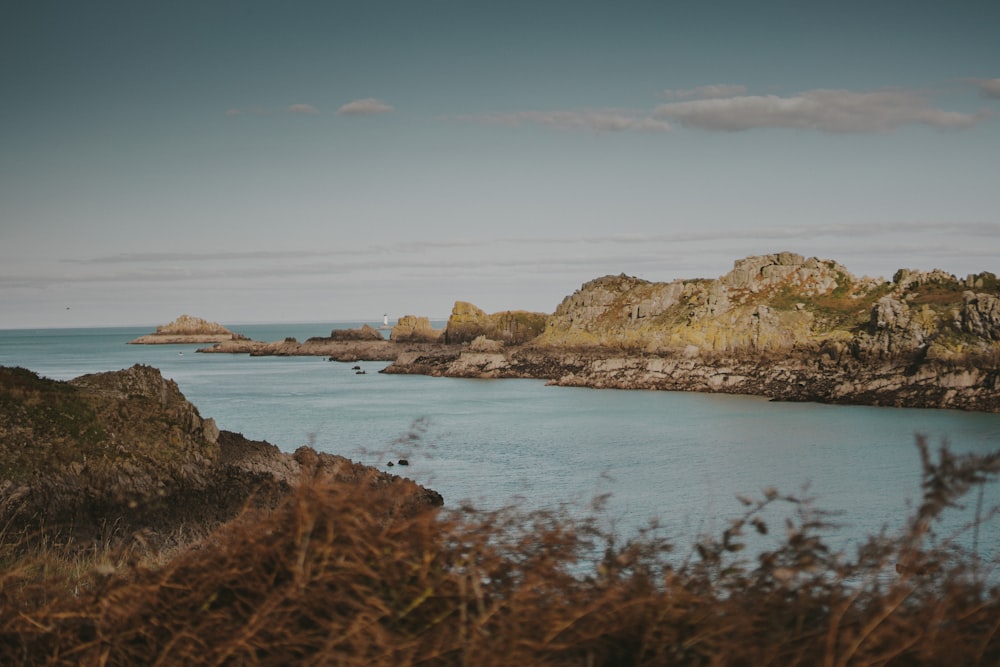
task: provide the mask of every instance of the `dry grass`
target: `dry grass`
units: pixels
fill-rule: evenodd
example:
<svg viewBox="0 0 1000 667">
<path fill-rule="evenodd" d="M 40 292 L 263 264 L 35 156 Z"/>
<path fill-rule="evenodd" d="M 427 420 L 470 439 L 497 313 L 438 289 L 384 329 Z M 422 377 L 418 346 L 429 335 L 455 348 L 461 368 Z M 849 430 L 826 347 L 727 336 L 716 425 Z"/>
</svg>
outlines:
<svg viewBox="0 0 1000 667">
<path fill-rule="evenodd" d="M 924 499 L 898 540 L 876 535 L 852 559 L 830 552 L 820 537 L 828 518 L 804 499 L 768 490 L 760 499 L 744 499 L 746 512 L 717 537 L 703 539 L 681 560 L 659 538 L 642 534 L 624 544 L 596 529 L 596 520 L 573 520 L 563 514 L 424 510 L 402 514 L 391 495 L 366 485 L 306 482 L 274 511 L 250 510 L 197 545 L 154 567 L 110 554 L 96 554 L 84 575 L 52 564 L 62 562 L 57 549 L 2 560 L 0 582 L 0 665 L 469 665 L 577 665 L 994 665 L 1000 663 L 1000 591 L 987 586 L 982 562 L 932 537 L 936 519 L 963 495 L 994 479 L 1000 470 L 1000 455 L 956 457 L 943 448 L 935 459 L 921 441 Z M 794 508 L 776 547 L 740 561 L 747 533 L 772 534 L 766 518 L 775 504 Z M 7 557 L 15 536 L 3 535 Z M 978 513 L 981 523 L 992 518 L 985 508 Z"/>
</svg>

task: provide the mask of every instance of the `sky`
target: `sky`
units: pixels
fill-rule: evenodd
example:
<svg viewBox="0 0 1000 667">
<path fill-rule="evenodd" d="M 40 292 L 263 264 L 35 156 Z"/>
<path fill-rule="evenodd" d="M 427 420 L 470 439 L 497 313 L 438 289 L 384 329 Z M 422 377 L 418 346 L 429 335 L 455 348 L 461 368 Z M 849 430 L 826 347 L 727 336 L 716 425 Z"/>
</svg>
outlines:
<svg viewBox="0 0 1000 667">
<path fill-rule="evenodd" d="M 992 1 L 690 2 L 522 2 L 173 0 L 169 2 L 20 0 L 5 5 L 0 28 L 0 328 L 150 326 L 187 314 L 223 323 L 369 321 L 411 314 L 445 319 L 458 299 L 492 312 L 517 309 L 551 312 L 586 281 L 622 272 L 653 281 L 722 276 L 742 257 L 784 251 L 839 261 L 854 274 L 889 277 L 900 267 L 965 274 L 1000 270 L 1000 5 Z"/>
</svg>

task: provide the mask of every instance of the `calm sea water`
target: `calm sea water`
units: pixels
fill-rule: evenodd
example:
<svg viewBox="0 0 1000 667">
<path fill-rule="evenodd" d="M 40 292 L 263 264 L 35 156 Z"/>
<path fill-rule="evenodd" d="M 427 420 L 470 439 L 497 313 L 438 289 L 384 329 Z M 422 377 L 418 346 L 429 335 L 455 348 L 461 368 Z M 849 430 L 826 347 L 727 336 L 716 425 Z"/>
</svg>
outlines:
<svg viewBox="0 0 1000 667">
<path fill-rule="evenodd" d="M 381 467 L 404 456 L 412 465 L 391 469 L 438 490 L 452 507 L 465 500 L 488 510 L 519 501 L 527 509 L 551 509 L 567 504 L 575 511 L 586 512 L 592 497 L 611 494 L 602 519 L 627 534 L 655 517 L 680 545 L 706 530 L 717 534 L 741 509 L 736 494 L 758 497 L 766 486 L 797 493 L 805 484 L 820 508 L 838 512 L 842 527 L 828 535 L 834 547 L 845 548 L 884 527 L 898 531 L 919 495 L 919 459 L 914 437 L 920 433 L 936 446 L 947 440 L 954 451 L 987 453 L 1000 448 L 1000 415 L 953 411 L 835 406 L 803 403 L 775 403 L 756 397 L 549 387 L 536 380 L 470 380 L 379 374 L 386 362 L 359 362 L 367 374 L 357 375 L 351 365 L 314 357 L 291 358 L 198 354 L 195 346 L 134 346 L 125 344 L 147 329 L 0 330 L 0 365 L 25 367 L 57 380 L 144 363 L 159 368 L 205 416 L 215 418 L 220 427 L 270 442 L 289 452 L 304 444 Z M 360 323 L 237 326 L 232 328 L 260 341 L 326 335 L 331 328 L 357 327 Z M 981 530 L 978 546 L 983 558 L 995 558 L 1000 540 L 995 522 Z M 985 505 L 1000 504 L 1000 491 L 995 484 L 986 491 Z M 948 527 L 961 523 L 956 515 Z"/>
</svg>

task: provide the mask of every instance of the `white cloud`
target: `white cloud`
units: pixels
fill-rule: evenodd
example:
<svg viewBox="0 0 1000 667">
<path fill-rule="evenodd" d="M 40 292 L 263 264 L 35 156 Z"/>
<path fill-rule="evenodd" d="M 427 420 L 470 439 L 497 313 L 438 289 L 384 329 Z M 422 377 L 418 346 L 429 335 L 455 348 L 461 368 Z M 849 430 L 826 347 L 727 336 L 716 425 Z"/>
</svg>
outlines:
<svg viewBox="0 0 1000 667">
<path fill-rule="evenodd" d="M 719 131 L 736 131 L 754 128 L 782 128 L 809 129 L 835 133 L 866 133 L 890 131 L 904 125 L 923 124 L 942 129 L 960 129 L 974 126 L 982 119 L 982 115 L 942 110 L 931 106 L 925 97 L 914 92 L 893 90 L 870 92 L 819 89 L 804 92 L 794 96 L 744 96 L 676 102 L 659 105 L 653 113 L 656 118 L 668 119 L 686 127 Z"/>
<path fill-rule="evenodd" d="M 456 120 L 517 127 L 528 124 L 536 124 L 568 130 L 588 130 L 596 132 L 638 131 L 643 132 L 666 132 L 672 129 L 668 122 L 634 111 L 614 109 L 602 110 L 558 111 L 525 111 L 455 116 Z"/>
<path fill-rule="evenodd" d="M 243 112 L 240 109 L 232 108 L 226 111 L 225 114 L 228 117 L 236 117 L 242 115 Z"/>
<path fill-rule="evenodd" d="M 979 87 L 980 96 L 983 98 L 992 99 L 1000 99 L 1000 78 L 994 78 L 992 79 L 983 79 L 975 81 Z"/>
<path fill-rule="evenodd" d="M 393 107 L 375 98 L 366 98 L 352 101 L 343 105 L 337 110 L 337 114 L 342 115 L 374 115 L 393 111 Z"/>
<path fill-rule="evenodd" d="M 816 89 L 789 96 L 769 95 L 747 95 L 747 86 L 733 84 L 716 84 L 688 89 L 666 89 L 660 96 L 670 101 L 659 105 L 651 111 L 612 108 L 572 110 L 500 112 L 451 116 L 453 120 L 516 127 L 538 125 L 567 130 L 588 130 L 601 133 L 626 131 L 665 132 L 672 130 L 671 122 L 685 127 L 714 131 L 738 131 L 756 128 L 780 128 L 814 130 L 832 133 L 867 133 L 888 132 L 907 125 L 924 125 L 940 129 L 964 129 L 974 126 L 988 116 L 988 112 L 970 113 L 945 110 L 933 105 L 927 95 L 916 91 L 890 90 L 859 92 L 848 90 Z M 968 80 L 979 86 L 983 97 L 1000 97 L 1000 79 Z"/>
<path fill-rule="evenodd" d="M 318 108 L 309 104 L 292 104 L 286 110 L 292 113 L 311 115 L 316 115 L 320 113 Z"/>
<path fill-rule="evenodd" d="M 722 84 L 716 84 L 687 89 L 668 89 L 663 91 L 660 96 L 665 99 L 670 100 L 693 99 L 712 99 L 739 96 L 737 95 L 744 95 L 747 91 L 746 85 Z"/>
</svg>

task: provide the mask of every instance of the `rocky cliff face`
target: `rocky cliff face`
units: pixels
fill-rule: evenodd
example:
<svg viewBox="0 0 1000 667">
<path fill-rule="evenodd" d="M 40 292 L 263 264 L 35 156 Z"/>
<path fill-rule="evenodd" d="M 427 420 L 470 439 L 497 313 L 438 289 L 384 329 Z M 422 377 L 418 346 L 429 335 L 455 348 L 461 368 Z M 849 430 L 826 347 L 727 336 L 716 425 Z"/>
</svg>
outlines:
<svg viewBox="0 0 1000 667">
<path fill-rule="evenodd" d="M 187 401 L 173 381 L 164 379 L 156 368 L 138 365 L 121 371 L 87 375 L 68 382 L 49 381 L 23 369 L 0 367 L 0 525 L 6 530 L 24 528 L 29 536 L 55 530 L 63 539 L 78 542 L 138 539 L 154 548 L 175 544 L 179 536 L 196 537 L 238 514 L 248 503 L 270 507 L 305 474 L 320 475 L 336 482 L 365 483 L 398 494 L 398 504 L 402 509 L 441 504 L 441 497 L 408 481 L 334 456 L 302 448 L 292 456 L 267 443 L 250 441 L 238 434 L 218 430 L 213 420 L 202 418 L 196 407 Z"/>
</svg>

